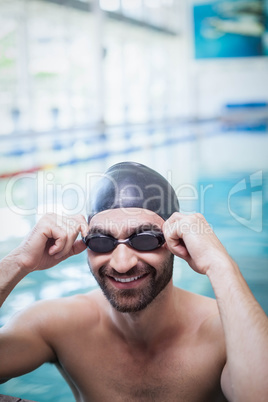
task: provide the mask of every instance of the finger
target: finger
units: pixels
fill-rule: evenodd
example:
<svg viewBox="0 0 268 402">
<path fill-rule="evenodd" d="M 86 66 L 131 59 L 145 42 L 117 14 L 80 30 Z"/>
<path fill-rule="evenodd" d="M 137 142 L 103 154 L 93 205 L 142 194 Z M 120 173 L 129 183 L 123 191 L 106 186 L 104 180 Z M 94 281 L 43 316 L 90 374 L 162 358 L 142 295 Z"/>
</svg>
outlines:
<svg viewBox="0 0 268 402">
<path fill-rule="evenodd" d="M 73 244 L 71 248 L 68 253 L 60 256 L 61 255 L 56 255 L 55 258 L 60 262 L 67 259 L 68 258 L 74 255 L 76 255 L 82 253 L 86 248 L 86 247 L 85 243 L 81 240 L 76 240 Z"/>
<path fill-rule="evenodd" d="M 55 257 L 57 259 L 59 259 L 69 254 L 71 251 L 75 241 L 78 235 L 79 234 L 72 231 L 71 233 L 67 233 L 67 237 L 66 242 L 64 246 L 61 251 L 56 254 Z"/>
<path fill-rule="evenodd" d="M 89 226 L 84 216 L 82 215 L 74 215 L 76 216 L 65 217 L 65 224 L 68 231 L 72 231 L 77 234 L 80 233 L 84 237 L 86 237 L 89 231 Z"/>
<path fill-rule="evenodd" d="M 74 252 L 72 250 L 74 244 L 80 232 L 82 236 L 86 236 L 88 232 L 88 227 L 87 223 L 82 215 L 81 216 L 75 216 L 70 218 L 66 220 L 67 229 L 67 239 L 65 244 L 61 251 L 55 256 L 58 259 L 68 255 L 73 255 Z M 81 251 L 82 251 L 87 247 L 84 247 Z"/>
<path fill-rule="evenodd" d="M 84 237 L 86 237 L 89 231 L 89 226 L 84 216 L 82 215 L 77 215 L 76 218 L 77 225 L 77 229 L 81 234 Z"/>
<path fill-rule="evenodd" d="M 173 247 L 170 246 L 166 243 L 165 247 L 173 254 L 179 257 L 180 258 L 185 259 L 189 257 L 190 255 L 184 243 L 182 244 L 178 244 L 177 246 Z"/>
<path fill-rule="evenodd" d="M 73 255 L 76 255 L 84 251 L 87 247 L 83 241 L 81 240 L 76 240 L 73 245 L 72 249 L 73 253 Z"/>
<path fill-rule="evenodd" d="M 192 234 L 200 232 L 200 226 L 204 225 L 198 215 L 200 214 L 185 215 L 178 213 L 174 213 L 170 219 L 165 222 L 165 230 L 167 234 L 171 241 L 177 241 L 180 239 L 186 239 L 186 237 Z"/>
<path fill-rule="evenodd" d="M 185 218 L 186 216 L 187 215 L 180 213 L 182 212 L 176 212 L 172 214 L 164 224 L 164 226 L 169 226 L 167 225 L 172 224 Z"/>
<path fill-rule="evenodd" d="M 167 247 L 172 253 L 181 258 L 185 259 L 189 257 L 189 253 L 185 244 L 183 240 L 183 232 L 181 231 L 181 227 L 180 223 L 184 220 L 181 219 L 185 216 L 181 214 L 177 214 L 175 215 L 181 215 L 176 219 L 175 220 L 173 215 L 172 217 L 173 219 L 168 219 L 170 220 L 166 221 L 163 227 L 163 231 L 166 241 Z"/>
<path fill-rule="evenodd" d="M 62 251 L 64 248 L 67 241 L 67 236 L 66 231 L 65 231 L 61 228 L 57 227 L 52 229 L 52 236 L 48 238 L 50 239 L 54 239 L 55 244 L 51 246 L 48 251 L 49 255 L 54 255 Z"/>
<path fill-rule="evenodd" d="M 166 246 L 169 251 L 173 254 L 181 258 L 185 259 L 189 257 L 190 255 L 183 241 L 180 240 L 178 244 L 174 246 L 170 244 L 167 243 Z"/>
<path fill-rule="evenodd" d="M 163 231 L 166 241 L 171 244 L 176 245 L 178 244 L 180 239 L 183 237 L 183 233 L 181 233 L 180 226 L 180 222 L 177 220 L 173 222 L 171 221 L 166 221 L 163 227 Z"/>
</svg>

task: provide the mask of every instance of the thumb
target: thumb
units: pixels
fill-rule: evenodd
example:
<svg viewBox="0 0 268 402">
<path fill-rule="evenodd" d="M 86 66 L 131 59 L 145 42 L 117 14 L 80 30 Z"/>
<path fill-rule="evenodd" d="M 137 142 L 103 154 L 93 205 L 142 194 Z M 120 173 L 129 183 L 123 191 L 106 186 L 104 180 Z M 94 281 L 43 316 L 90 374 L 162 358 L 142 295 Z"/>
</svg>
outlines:
<svg viewBox="0 0 268 402">
<path fill-rule="evenodd" d="M 84 251 L 87 247 L 83 241 L 84 240 L 76 240 L 73 245 L 72 250 L 73 251 L 73 255 L 75 255 L 79 254 Z"/>
<path fill-rule="evenodd" d="M 180 258 L 187 260 L 188 257 L 190 256 L 185 244 L 182 239 L 179 239 L 176 243 L 171 241 L 167 244 L 167 247 L 171 253 L 175 255 Z"/>
<path fill-rule="evenodd" d="M 71 249 L 68 254 L 65 255 L 59 258 L 56 257 L 57 261 L 57 263 L 59 263 L 75 255 L 79 254 L 85 250 L 86 248 L 86 246 L 82 240 L 76 240 L 73 245 Z"/>
</svg>

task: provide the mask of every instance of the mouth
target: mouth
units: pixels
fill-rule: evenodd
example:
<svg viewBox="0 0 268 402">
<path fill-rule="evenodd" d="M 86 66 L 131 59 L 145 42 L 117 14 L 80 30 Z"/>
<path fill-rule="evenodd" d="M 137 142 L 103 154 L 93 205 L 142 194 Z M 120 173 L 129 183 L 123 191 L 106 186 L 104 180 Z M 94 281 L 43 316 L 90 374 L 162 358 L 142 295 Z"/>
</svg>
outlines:
<svg viewBox="0 0 268 402">
<path fill-rule="evenodd" d="M 137 286 L 142 283 L 149 274 L 150 273 L 146 273 L 138 276 L 127 277 L 123 278 L 108 276 L 107 274 L 107 276 L 112 284 L 117 288 L 119 289 L 123 289 L 132 288 Z"/>
</svg>

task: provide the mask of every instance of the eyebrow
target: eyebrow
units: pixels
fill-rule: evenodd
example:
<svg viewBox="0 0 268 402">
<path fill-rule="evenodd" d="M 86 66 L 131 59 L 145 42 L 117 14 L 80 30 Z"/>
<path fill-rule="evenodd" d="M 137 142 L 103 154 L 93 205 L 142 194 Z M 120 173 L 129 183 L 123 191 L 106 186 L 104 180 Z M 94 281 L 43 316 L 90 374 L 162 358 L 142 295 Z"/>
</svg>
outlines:
<svg viewBox="0 0 268 402">
<path fill-rule="evenodd" d="M 100 233 L 106 235 L 110 235 L 111 237 L 111 232 L 107 229 L 103 228 L 103 226 L 101 225 L 95 224 L 97 225 L 92 226 L 92 228 L 90 228 L 89 233 L 95 234 L 96 233 Z"/>
</svg>

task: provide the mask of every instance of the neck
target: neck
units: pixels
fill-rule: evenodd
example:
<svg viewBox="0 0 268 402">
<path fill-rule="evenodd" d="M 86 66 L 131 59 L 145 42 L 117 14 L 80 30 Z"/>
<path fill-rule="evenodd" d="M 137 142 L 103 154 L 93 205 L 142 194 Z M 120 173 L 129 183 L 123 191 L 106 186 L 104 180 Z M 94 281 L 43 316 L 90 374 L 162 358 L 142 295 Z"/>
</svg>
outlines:
<svg viewBox="0 0 268 402">
<path fill-rule="evenodd" d="M 129 343 L 134 344 L 140 347 L 146 347 L 154 345 L 166 339 L 174 333 L 178 331 L 179 322 L 175 294 L 176 291 L 171 280 L 165 288 L 145 309 L 134 313 L 120 313 L 110 306 L 110 316 L 116 329 L 125 340 Z"/>
</svg>

